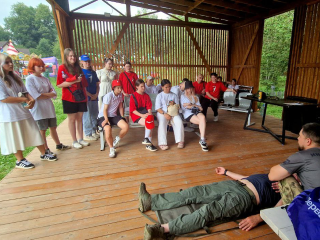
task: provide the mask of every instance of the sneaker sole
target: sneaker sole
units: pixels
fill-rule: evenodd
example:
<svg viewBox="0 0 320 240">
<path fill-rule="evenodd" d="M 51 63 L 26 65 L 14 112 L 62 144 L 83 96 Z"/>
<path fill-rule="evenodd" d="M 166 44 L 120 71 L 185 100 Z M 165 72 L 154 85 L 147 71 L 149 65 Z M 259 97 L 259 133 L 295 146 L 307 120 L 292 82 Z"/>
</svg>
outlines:
<svg viewBox="0 0 320 240">
<path fill-rule="evenodd" d="M 72 148 L 70 147 L 66 148 L 58 149 L 55 150 L 62 151 L 67 150 Z"/>
<path fill-rule="evenodd" d="M 23 167 L 17 166 L 14 168 L 25 169 L 29 169 L 36 168 L 34 166 L 30 167 Z"/>
<path fill-rule="evenodd" d="M 57 161 L 59 159 L 56 158 L 54 159 L 41 159 L 41 161 Z"/>
<path fill-rule="evenodd" d="M 142 142 L 143 145 L 152 145 L 152 143 L 146 143 Z"/>
<path fill-rule="evenodd" d="M 202 151 L 208 152 L 210 150 L 207 148 L 202 148 Z"/>
<path fill-rule="evenodd" d="M 111 156 L 109 155 L 110 158 L 115 158 L 115 155 Z"/>
<path fill-rule="evenodd" d="M 157 149 L 151 150 L 153 149 L 146 148 L 146 150 L 153 151 L 151 152 L 157 151 Z"/>
</svg>

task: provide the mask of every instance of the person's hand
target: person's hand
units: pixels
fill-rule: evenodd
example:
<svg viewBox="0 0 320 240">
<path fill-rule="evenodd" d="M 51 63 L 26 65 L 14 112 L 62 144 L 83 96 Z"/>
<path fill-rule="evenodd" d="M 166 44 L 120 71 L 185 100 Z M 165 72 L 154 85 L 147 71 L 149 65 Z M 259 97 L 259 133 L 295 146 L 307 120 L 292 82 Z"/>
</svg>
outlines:
<svg viewBox="0 0 320 240">
<path fill-rule="evenodd" d="M 124 93 L 123 91 L 123 95 L 126 97 L 129 97 L 129 94 L 128 93 Z"/>
<path fill-rule="evenodd" d="M 212 100 L 216 101 L 217 102 L 218 102 L 218 98 L 213 97 Z"/>
<path fill-rule="evenodd" d="M 201 93 L 203 94 L 201 95 L 205 95 L 205 89 L 203 89 Z"/>
<path fill-rule="evenodd" d="M 275 182 L 271 184 L 273 185 L 271 186 L 273 190 L 277 193 L 279 193 L 280 192 L 279 187 L 279 182 Z"/>
<path fill-rule="evenodd" d="M 29 105 L 24 108 L 28 109 L 32 109 L 34 107 L 35 101 L 36 100 L 32 100 L 25 102 Z"/>
<path fill-rule="evenodd" d="M 216 173 L 216 174 L 223 175 L 224 175 L 225 169 L 224 167 L 218 167 L 215 169 Z"/>
<path fill-rule="evenodd" d="M 101 124 L 101 125 L 103 128 L 110 123 L 109 122 L 108 120 L 104 120 Z"/>
<path fill-rule="evenodd" d="M 238 91 L 234 89 L 232 90 L 234 94 L 238 93 L 236 92 Z"/>
<path fill-rule="evenodd" d="M 261 222 L 264 220 L 260 217 L 260 214 L 256 214 L 258 215 L 253 215 L 246 218 L 242 220 L 239 224 L 239 228 L 243 230 L 244 231 L 248 231 L 255 227 Z"/>
<path fill-rule="evenodd" d="M 147 118 L 149 114 L 147 113 L 145 114 L 140 114 L 143 116 L 140 116 L 144 119 L 146 119 Z"/>
<path fill-rule="evenodd" d="M 29 99 L 26 97 L 20 97 L 21 99 L 21 103 L 28 103 Z"/>
<path fill-rule="evenodd" d="M 167 120 L 171 120 L 171 118 L 172 118 L 169 114 L 165 113 L 164 116 Z"/>
</svg>

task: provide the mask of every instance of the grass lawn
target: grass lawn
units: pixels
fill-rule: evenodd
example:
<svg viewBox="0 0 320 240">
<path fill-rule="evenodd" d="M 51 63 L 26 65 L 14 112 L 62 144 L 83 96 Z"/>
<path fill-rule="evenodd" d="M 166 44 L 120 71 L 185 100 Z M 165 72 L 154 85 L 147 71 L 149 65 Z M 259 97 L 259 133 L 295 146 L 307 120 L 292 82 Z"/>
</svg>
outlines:
<svg viewBox="0 0 320 240">
<path fill-rule="evenodd" d="M 0 180 L 4 178 L 15 166 L 16 159 L 14 155 L 13 154 L 5 156 L 0 154 Z M 53 102 L 56 112 L 57 122 L 58 126 L 67 116 L 68 115 L 63 114 L 62 104 L 61 97 L 61 88 L 57 88 L 56 85 L 56 78 L 50 78 L 50 80 L 53 86 L 54 86 L 57 93 L 57 97 Z M 28 156 L 26 155 L 31 152 L 34 148 L 35 147 L 28 147 L 24 152 L 24 156 Z M 48 135 L 49 134 L 49 130 L 48 129 L 47 134 Z"/>
</svg>

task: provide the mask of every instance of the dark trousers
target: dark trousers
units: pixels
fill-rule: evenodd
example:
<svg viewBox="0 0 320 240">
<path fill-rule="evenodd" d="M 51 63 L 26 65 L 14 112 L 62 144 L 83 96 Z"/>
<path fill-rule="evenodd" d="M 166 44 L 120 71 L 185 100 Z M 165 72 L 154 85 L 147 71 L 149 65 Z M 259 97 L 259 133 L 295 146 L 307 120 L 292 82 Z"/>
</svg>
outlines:
<svg viewBox="0 0 320 240">
<path fill-rule="evenodd" d="M 203 109 L 203 111 L 202 111 L 205 116 L 207 115 L 207 110 L 209 106 L 211 107 L 214 113 L 214 116 L 218 116 L 218 109 L 219 103 L 211 99 L 211 100 L 204 97 L 203 97 L 201 98 L 200 99 L 200 103 Z"/>
</svg>

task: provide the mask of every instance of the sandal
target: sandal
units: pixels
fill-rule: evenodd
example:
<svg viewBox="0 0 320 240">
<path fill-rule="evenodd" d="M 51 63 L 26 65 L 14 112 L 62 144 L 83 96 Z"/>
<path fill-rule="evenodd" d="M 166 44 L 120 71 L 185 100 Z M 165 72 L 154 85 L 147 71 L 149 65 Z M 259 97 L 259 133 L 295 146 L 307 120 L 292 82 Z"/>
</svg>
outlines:
<svg viewBox="0 0 320 240">
<path fill-rule="evenodd" d="M 168 148 L 168 146 L 166 145 L 159 145 L 160 149 L 163 150 L 167 150 Z"/>
<path fill-rule="evenodd" d="M 181 148 L 180 149 L 184 148 L 184 142 L 179 142 L 177 148 Z"/>
</svg>

